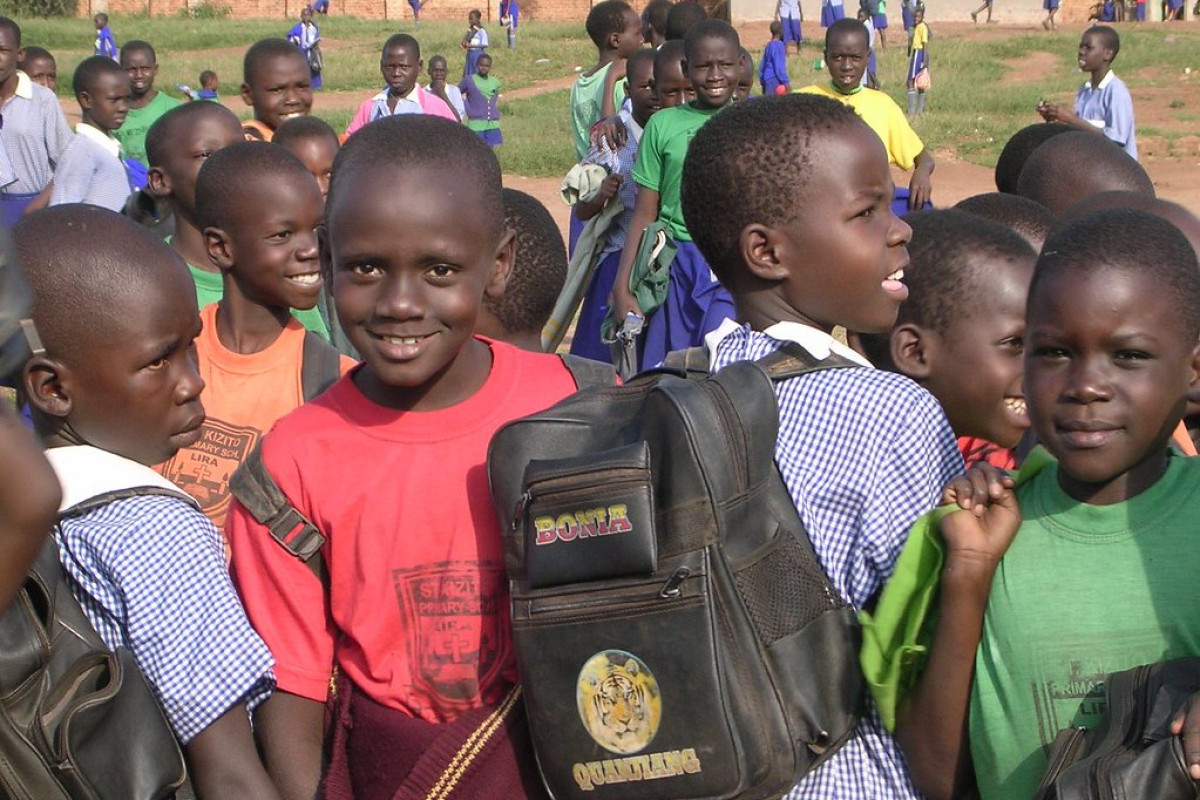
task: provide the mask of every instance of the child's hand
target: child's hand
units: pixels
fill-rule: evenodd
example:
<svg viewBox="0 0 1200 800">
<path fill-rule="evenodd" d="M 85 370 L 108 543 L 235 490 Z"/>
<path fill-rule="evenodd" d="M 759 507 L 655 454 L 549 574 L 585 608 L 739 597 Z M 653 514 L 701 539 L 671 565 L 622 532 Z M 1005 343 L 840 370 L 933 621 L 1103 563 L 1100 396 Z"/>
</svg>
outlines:
<svg viewBox="0 0 1200 800">
<path fill-rule="evenodd" d="M 1055 104 L 1050 103 L 1044 100 L 1040 100 L 1036 106 L 1036 110 L 1046 122 L 1054 122 L 1059 120 L 1059 107 Z"/>
<path fill-rule="evenodd" d="M 1200 692 L 1190 696 L 1182 708 L 1172 720 L 1170 730 L 1173 735 L 1182 736 L 1185 762 L 1188 766 L 1190 777 L 1194 780 L 1200 780 Z"/>
<path fill-rule="evenodd" d="M 615 196 L 623 181 L 622 175 L 616 174 L 610 174 L 602 183 L 597 198 L 606 203 Z"/>
<path fill-rule="evenodd" d="M 612 116 L 601 120 L 592 127 L 590 134 L 590 142 L 593 147 L 601 147 L 602 143 L 607 145 L 608 149 L 615 151 L 624 146 L 626 139 L 626 129 L 617 116 Z"/>
<path fill-rule="evenodd" d="M 643 317 L 645 316 L 635 298 L 627 288 L 614 286 L 610 296 L 610 305 L 613 309 L 615 319 L 620 325 L 630 312 Z"/>
<path fill-rule="evenodd" d="M 940 528 L 948 548 L 947 564 L 952 560 L 993 569 L 1013 541 L 1021 521 L 1021 516 L 1015 493 L 1015 483 L 1010 476 L 986 463 L 974 464 L 963 476 L 952 481 L 943 491 L 942 503 L 955 503 L 961 509 L 942 518 Z"/>
</svg>

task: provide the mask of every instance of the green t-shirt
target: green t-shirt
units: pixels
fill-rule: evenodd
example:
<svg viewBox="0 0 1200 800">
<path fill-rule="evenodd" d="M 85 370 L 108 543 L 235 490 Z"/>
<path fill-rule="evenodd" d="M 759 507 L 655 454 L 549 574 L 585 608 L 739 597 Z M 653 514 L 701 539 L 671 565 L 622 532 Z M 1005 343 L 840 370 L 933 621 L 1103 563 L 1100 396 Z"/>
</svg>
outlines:
<svg viewBox="0 0 1200 800">
<path fill-rule="evenodd" d="M 681 184 L 683 165 L 690 142 L 698 129 L 722 109 L 698 108 L 690 103 L 659 111 L 652 116 L 646 126 L 639 146 L 633 174 L 636 184 L 660 193 L 660 207 L 658 219 L 669 224 L 676 240 L 689 241 L 693 240 L 686 227 L 681 206 Z"/>
<path fill-rule="evenodd" d="M 223 280 L 220 273 L 203 270 L 189 263 L 188 266 L 193 278 L 196 287 L 198 308 L 203 308 L 213 303 L 219 302 L 223 295 Z M 292 309 L 291 313 L 306 329 L 318 334 L 328 341 L 329 337 L 329 331 L 317 308 L 305 310 Z"/>
<path fill-rule="evenodd" d="M 578 160 L 583 161 L 590 149 L 590 129 L 601 120 L 604 84 L 612 62 L 589 75 L 581 75 L 572 87 L 570 98 L 572 132 Z M 620 111 L 626 95 L 624 80 L 619 80 L 612 88 L 614 113 Z"/>
<path fill-rule="evenodd" d="M 1125 503 L 1099 507 L 1073 501 L 1057 486 L 1058 465 L 1050 466 L 1017 491 L 1024 522 L 994 577 L 977 658 L 970 712 L 971 749 L 982 800 L 1008 800 L 1031 797 L 1047 765 L 1045 749 L 1060 729 L 1070 726 L 1093 727 L 1104 707 L 1103 682 L 1108 674 L 1164 659 L 1200 655 L 1200 527 L 1200 459 L 1172 456 L 1166 474 L 1153 486 Z"/>
<path fill-rule="evenodd" d="M 130 108 L 123 124 L 118 130 L 114 131 L 114 135 L 121 143 L 124 157 L 137 159 L 148 166 L 148 161 L 145 148 L 145 138 L 148 130 L 158 118 L 181 103 L 160 90 L 147 105 L 138 109 Z"/>
</svg>

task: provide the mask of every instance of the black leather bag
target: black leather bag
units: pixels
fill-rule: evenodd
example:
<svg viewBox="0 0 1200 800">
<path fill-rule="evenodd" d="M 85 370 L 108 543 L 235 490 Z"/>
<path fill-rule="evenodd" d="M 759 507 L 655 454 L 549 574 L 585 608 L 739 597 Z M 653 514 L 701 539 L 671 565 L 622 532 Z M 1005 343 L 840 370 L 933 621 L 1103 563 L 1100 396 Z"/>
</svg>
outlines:
<svg viewBox="0 0 1200 800">
<path fill-rule="evenodd" d="M 29 572 L 24 587 L 0 619 L 0 797 L 16 800 L 157 800 L 170 797 L 185 783 L 185 767 L 177 741 L 152 692 L 135 665 L 132 655 L 122 647 L 111 653 L 89 623 L 63 576 L 54 539 L 50 537 Z M 111 499 L 101 497 L 73 511 L 81 511 Z"/>
<path fill-rule="evenodd" d="M 773 459 L 779 418 L 771 382 L 850 362 L 813 360 L 802 348 L 789 346 L 759 362 L 734 363 L 715 374 L 684 368 L 643 374 L 624 386 L 584 390 L 541 413 L 505 425 L 491 442 L 488 465 L 494 504 L 502 522 L 510 521 L 503 544 L 511 589 L 513 633 L 534 746 L 544 781 L 552 797 L 621 799 L 766 798 L 780 796 L 849 738 L 861 708 L 864 684 L 857 662 L 860 635 L 854 609 L 842 601 L 825 576 Z"/>
<path fill-rule="evenodd" d="M 1105 685 L 1107 710 L 1101 722 L 1092 730 L 1071 728 L 1061 731 L 1051 746 L 1048 767 L 1034 797 L 1039 800 L 1192 800 L 1200 795 L 1200 786 L 1190 778 L 1184 759 L 1181 738 L 1170 734 L 1169 724 L 1190 695 L 1200 690 L 1200 658 L 1184 658 L 1142 666 L 1110 675 Z"/>
</svg>

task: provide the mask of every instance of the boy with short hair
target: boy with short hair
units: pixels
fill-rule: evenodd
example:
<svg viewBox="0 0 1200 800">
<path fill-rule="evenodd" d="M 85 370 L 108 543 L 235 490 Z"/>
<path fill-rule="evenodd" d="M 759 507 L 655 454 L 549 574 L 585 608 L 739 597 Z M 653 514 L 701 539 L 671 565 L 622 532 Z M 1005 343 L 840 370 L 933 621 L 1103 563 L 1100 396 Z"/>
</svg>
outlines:
<svg viewBox="0 0 1200 800">
<path fill-rule="evenodd" d="M 118 50 L 115 38 L 108 24 L 108 17 L 106 13 L 98 13 L 93 17 L 94 26 L 97 32 L 93 55 L 107 58 L 114 61 L 118 61 Z"/>
<path fill-rule="evenodd" d="M 321 118 L 311 115 L 288 120 L 276 132 L 273 143 L 283 147 L 300 160 L 317 182 L 323 201 L 327 195 L 332 174 L 333 163 L 340 148 L 340 141 L 335 131 Z"/>
<path fill-rule="evenodd" d="M 707 14 L 703 6 L 694 2 L 674 2 L 668 14 L 666 36 L 666 41 L 683 41 L 688 33 L 694 26 L 707 19 Z"/>
<path fill-rule="evenodd" d="M 253 797 L 268 800 L 277 796 L 254 749 L 249 714 L 273 691 L 272 656 L 248 622 L 226 570 L 217 530 L 179 490 L 149 468 L 197 439 L 204 416 L 192 344 L 200 325 L 188 275 L 181 260 L 151 232 L 108 210 L 73 204 L 31 214 L 14 231 L 16 250 L 36 296 L 32 315 L 46 351 L 28 360 L 23 371 L 23 391 L 64 493 L 55 535 L 70 588 L 106 646 L 128 648 L 158 699 L 187 756 L 192 781 L 200 797 Z M 132 494 L 86 510 L 71 510 L 95 496 L 124 489 Z"/>
<path fill-rule="evenodd" d="M 420 86 L 418 80 L 423 65 L 419 42 L 409 34 L 397 33 L 387 39 L 381 51 L 380 70 L 386 86 L 384 90 L 362 103 L 343 135 L 348 137 L 368 123 L 388 116 L 404 114 L 430 114 L 457 121 L 455 113 L 446 101 Z"/>
<path fill-rule="evenodd" d="M 52 53 L 46 49 L 38 46 L 31 45 L 21 48 L 18 68 L 27 74 L 32 82 L 48 89 L 52 92 L 57 92 L 57 63 Z"/>
<path fill-rule="evenodd" d="M 890 332 L 859 335 L 865 353 L 875 366 L 907 375 L 934 395 L 945 411 L 967 465 L 982 460 L 1007 470 L 1016 466 L 1013 450 L 1029 426 L 1022 377 L 1026 297 L 1037 253 L 1014 231 L 963 211 L 943 210 L 912 214 L 906 219 L 913 231 L 904 281 L 909 293 Z"/>
<path fill-rule="evenodd" d="M 322 267 L 332 277 L 339 318 L 364 361 L 326 393 L 278 422 L 262 444 L 263 463 L 290 503 L 314 523 L 326 542 L 320 551 L 329 576 L 326 584 L 287 551 L 235 500 L 227 522 L 235 577 L 249 614 L 276 657 L 279 691 L 256 715 L 256 735 L 284 798 L 312 798 L 322 774 L 323 721 L 333 667 L 339 672 L 324 797 L 391 800 L 401 785 L 423 797 L 474 729 L 492 714 L 495 735 L 484 739 L 458 788 L 465 796 L 536 797 L 543 791 L 526 739 L 504 740 L 522 717 L 520 702 L 504 702 L 515 680 L 499 524 L 492 513 L 484 466 L 489 439 L 500 424 L 545 408 L 577 389 L 557 356 L 531 353 L 473 336 L 483 300 L 502 295 L 514 256 L 511 233 L 503 227 L 500 166 L 489 148 L 464 127 L 421 114 L 382 119 L 352 136 L 337 158 L 321 244 Z"/>
<path fill-rule="evenodd" d="M 998 223 L 1018 234 L 1030 244 L 1036 253 L 1040 251 L 1042 246 L 1054 223 L 1054 218 L 1044 206 L 1037 202 L 1019 195 L 996 192 L 990 192 L 965 198 L 956 204 L 955 208 Z"/>
<path fill-rule="evenodd" d="M 694 86 L 684 71 L 684 48 L 682 40 L 668 40 L 654 53 L 654 87 L 661 109 L 671 108 L 694 101 L 696 96 Z"/>
<path fill-rule="evenodd" d="M 219 78 L 216 72 L 212 70 L 205 70 L 200 73 L 198 80 L 200 89 L 195 92 L 193 99 L 198 100 L 219 101 L 218 91 L 219 87 Z"/>
<path fill-rule="evenodd" d="M 572 86 L 570 97 L 571 122 L 577 160 L 583 160 L 589 150 L 591 129 L 598 121 L 612 116 L 622 107 L 624 96 L 625 60 L 640 48 L 642 43 L 642 26 L 640 17 L 625 0 L 602 0 L 591 7 L 585 24 L 588 35 L 597 48 L 597 63 L 582 73 Z"/>
<path fill-rule="evenodd" d="M 531 352 L 543 352 L 541 344 L 542 330 L 554 307 L 566 279 L 568 265 L 565 242 L 553 217 L 539 200 L 519 190 L 506 187 L 502 191 L 504 206 L 505 226 L 514 233 L 514 259 L 509 278 L 502 295 L 496 298 L 485 297 L 476 330 L 479 335 L 501 341 Z"/>
<path fill-rule="evenodd" d="M 124 122 L 128 108 L 130 81 L 128 74 L 113 60 L 103 56 L 92 56 L 80 63 L 73 76 L 73 90 L 82 112 L 81 122 L 76 125 L 76 134 L 63 154 L 55 171 L 49 204 L 85 203 L 97 205 L 116 211 L 122 209 L 131 191 L 129 175 L 122 159 L 122 146 L 113 134 Z"/>
<path fill-rule="evenodd" d="M 288 309 L 313 309 L 322 289 L 315 229 L 323 220 L 323 200 L 307 168 L 284 148 L 243 141 L 221 149 L 204 162 L 196 182 L 196 206 L 210 260 L 221 272 L 224 293 L 219 301 L 200 310 L 202 329 L 196 341 L 199 371 L 205 385 L 201 398 L 207 412 L 198 442 L 182 448 L 160 468 L 162 474 L 197 500 L 202 511 L 220 528 L 230 504 L 228 480 L 273 423 L 304 403 L 302 375 L 306 331 Z M 351 359 L 342 359 L 342 373 L 355 364 Z"/>
<path fill-rule="evenodd" d="M 120 66 L 129 74 L 131 90 L 128 112 L 122 126 L 113 133 L 120 142 L 125 156 L 146 164 L 145 137 L 150 126 L 165 113 L 181 103 L 155 88 L 154 83 L 158 70 L 155 50 L 148 42 L 136 40 L 127 43 L 120 49 Z"/>
<path fill-rule="evenodd" d="M 739 47 L 739 53 L 740 59 L 734 101 L 741 102 L 749 99 L 752 93 L 755 75 L 755 66 L 752 55 L 745 47 Z"/>
<path fill-rule="evenodd" d="M 0 207 L 5 222 L 11 229 L 26 210 L 44 206 L 49 198 L 48 186 L 52 179 L 54 170 L 73 137 L 54 92 L 32 82 L 28 76 L 17 68 L 18 56 L 21 49 L 21 29 L 15 21 L 7 17 L 0 17 L 0 115 L 5 120 L 0 129 L 0 141 L 11 165 L 15 180 L 0 188 Z"/>
<path fill-rule="evenodd" d="M 644 43 L 649 45 L 653 49 L 658 49 L 666 40 L 667 19 L 673 4 L 670 0 L 650 0 L 642 10 L 643 38 Z"/>
<path fill-rule="evenodd" d="M 680 205 L 680 182 L 689 142 L 700 128 L 733 101 L 743 60 L 736 31 L 726 22 L 708 19 L 693 27 L 684 41 L 685 69 L 697 96 L 691 103 L 656 112 L 648 124 L 640 144 L 633 176 L 639 188 L 634 212 L 613 287 L 613 316 L 619 326 L 632 315 L 646 319 L 639 364 L 644 368 L 659 365 L 668 352 L 694 346 L 733 312 L 732 300 L 693 241 L 694 232 L 685 224 Z M 657 222 L 675 243 L 678 250 L 670 264 L 666 291 L 658 308 L 647 316 L 630 286 L 639 247 L 647 227 Z"/>
<path fill-rule="evenodd" d="M 1043 204 L 1056 218 L 1080 200 L 1107 191 L 1133 191 L 1153 199 L 1156 194 L 1153 182 L 1144 168 L 1105 138 L 1081 131 L 1067 131 L 1051 138 L 1034 150 L 1025 163 L 1017 183 L 1017 194 Z"/>
<path fill-rule="evenodd" d="M 833 326 L 876 332 L 889 329 L 906 294 L 902 279 L 910 228 L 891 212 L 891 178 L 883 145 L 851 108 L 824 98 L 798 94 L 760 99 L 724 110 L 695 133 L 682 174 L 683 214 L 708 262 L 734 297 L 740 324 L 729 321 L 706 339 L 711 368 L 716 371 L 733 361 L 759 358 L 793 341 L 819 359 L 835 353 L 864 367 L 818 371 L 774 384 L 780 410 L 776 461 L 822 565 L 841 597 L 858 609 L 867 605 L 889 575 L 912 522 L 936 503 L 941 486 L 963 469 L 952 431 L 934 397 L 905 377 L 876 370 L 830 335 Z M 917 798 L 897 746 L 869 704 L 851 739 L 789 792 L 789 798 Z M 794 177 L 781 185 L 780 172 Z"/>
<path fill-rule="evenodd" d="M 1036 109 L 1047 122 L 1062 122 L 1075 129 L 1101 135 L 1120 146 L 1132 159 L 1137 160 L 1136 132 L 1132 99 L 1126 84 L 1112 72 L 1111 67 L 1120 50 L 1119 34 L 1107 25 L 1094 25 L 1083 33 L 1078 50 L 1078 69 L 1090 73 L 1090 79 L 1083 84 L 1077 92 L 1073 112 L 1061 106 L 1040 100 Z"/>
<path fill-rule="evenodd" d="M 1023 471 L 1015 491 L 1011 479 L 980 473 L 949 486 L 946 498 L 973 513 L 953 513 L 940 520 L 947 551 L 940 581 L 940 609 L 925 670 L 899 716 L 899 733 L 918 785 L 934 797 L 950 797 L 969 780 L 971 761 L 982 799 L 1030 797 L 1047 766 L 1046 747 L 1062 727 L 1094 727 L 1104 707 L 1095 698 L 1108 674 L 1151 662 L 1200 654 L 1195 609 L 1200 602 L 1193 520 L 1200 511 L 1200 460 L 1176 456 L 1166 444 L 1184 413 L 1187 394 L 1200 379 L 1200 265 L 1189 241 L 1169 222 L 1141 211 L 1118 209 L 1089 214 L 1052 233 L 1037 263 L 1028 303 L 1025 383 L 1033 426 L 1049 455 Z M 1193 733 L 1180 742 L 1195 780 L 1200 759 Z M 1178 713 L 1170 733 L 1182 734 L 1183 712 Z"/>
<path fill-rule="evenodd" d="M 801 92 L 823 95 L 851 106 L 877 134 L 883 142 L 890 161 L 906 171 L 912 170 L 908 196 L 908 209 L 913 210 L 922 209 L 931 198 L 931 175 L 935 166 L 934 159 L 912 128 L 901 109 L 886 93 L 861 85 L 870 58 L 869 33 L 860 21 L 852 19 L 842 19 L 834 23 L 826 32 L 825 61 L 832 80 L 827 86 L 814 84 L 803 88 Z"/>
<path fill-rule="evenodd" d="M 629 58 L 626 73 L 626 90 L 631 102 L 629 110 L 622 109 L 617 119 L 625 129 L 624 143 L 618 147 L 604 139 L 593 146 L 586 160 L 605 165 L 610 171 L 595 198 L 574 204 L 573 216 L 585 222 L 599 215 L 615 197 L 623 209 L 608 225 L 601 240 L 593 248 L 596 266 L 584 295 L 570 349 L 571 353 L 606 363 L 612 361 L 610 345 L 602 340 L 601 326 L 609 310 L 609 300 L 624 246 L 631 233 L 630 227 L 639 187 L 633 176 L 639 145 L 646 125 L 660 107 L 654 79 L 655 50 L 643 49 Z M 577 251 L 575 258 L 583 258 Z"/>
<path fill-rule="evenodd" d="M 243 61 L 244 81 L 241 88 L 241 95 L 245 103 L 253 108 L 254 118 L 243 123 L 245 139 L 252 141 L 271 141 L 275 130 L 288 119 L 309 114 L 311 110 L 313 94 L 309 65 L 301 51 L 285 39 L 269 38 L 258 41 L 247 50 Z"/>
<path fill-rule="evenodd" d="M 175 220 L 175 228 L 169 244 L 186 262 L 193 278 L 199 308 L 218 302 L 223 294 L 223 283 L 218 268 L 211 262 L 200 225 L 195 193 L 198 174 L 206 159 L 223 148 L 245 140 L 237 117 L 224 106 L 214 103 L 188 103 L 170 111 L 153 124 L 147 134 L 147 150 L 150 161 L 148 188 L 151 193 L 170 204 Z M 328 330 L 319 313 L 311 309 L 295 313 L 307 329 L 326 337 Z"/>
<path fill-rule="evenodd" d="M 485 53 L 480 55 L 476 63 L 476 73 L 463 80 L 459 87 L 463 96 L 467 127 L 493 148 L 503 144 L 503 137 L 500 128 L 500 112 L 498 106 L 501 82 L 491 74 L 493 61 L 491 56 Z"/>
<path fill-rule="evenodd" d="M 759 78 L 763 96 L 769 96 L 791 92 L 790 81 L 786 67 L 786 43 L 782 38 L 782 26 L 779 20 L 771 21 L 769 28 L 772 38 L 765 48 L 763 56 L 759 66 Z"/>
<path fill-rule="evenodd" d="M 427 89 L 430 93 L 444 101 L 454 112 L 457 121 L 465 121 L 466 113 L 462 93 L 458 86 L 447 82 L 448 66 L 445 57 L 440 55 L 434 55 L 429 59 L 428 66 L 429 84 Z"/>
</svg>

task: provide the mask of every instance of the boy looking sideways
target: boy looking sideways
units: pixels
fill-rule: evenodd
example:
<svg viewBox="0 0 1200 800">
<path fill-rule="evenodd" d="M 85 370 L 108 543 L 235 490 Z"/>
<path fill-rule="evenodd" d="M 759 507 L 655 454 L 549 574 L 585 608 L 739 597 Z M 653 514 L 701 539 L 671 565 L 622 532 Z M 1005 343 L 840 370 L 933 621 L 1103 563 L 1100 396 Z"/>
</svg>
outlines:
<svg viewBox="0 0 1200 800">
<path fill-rule="evenodd" d="M 205 417 L 192 343 L 201 329 L 192 287 L 183 263 L 155 234 L 112 212 L 91 206 L 69 205 L 33 213 L 13 231 L 17 252 L 35 295 L 33 317 L 46 351 L 25 363 L 22 382 L 35 426 L 62 486 L 63 499 L 55 535 L 70 588 L 99 635 L 110 648 L 127 647 L 154 692 L 187 758 L 191 779 L 199 797 L 278 797 L 253 747 L 249 714 L 271 693 L 274 683 L 271 653 L 249 625 L 226 570 L 218 532 L 193 503 L 149 467 L 197 440 Z M 130 495 L 87 510 L 71 511 L 82 500 L 115 490 L 133 490 Z"/>
</svg>

